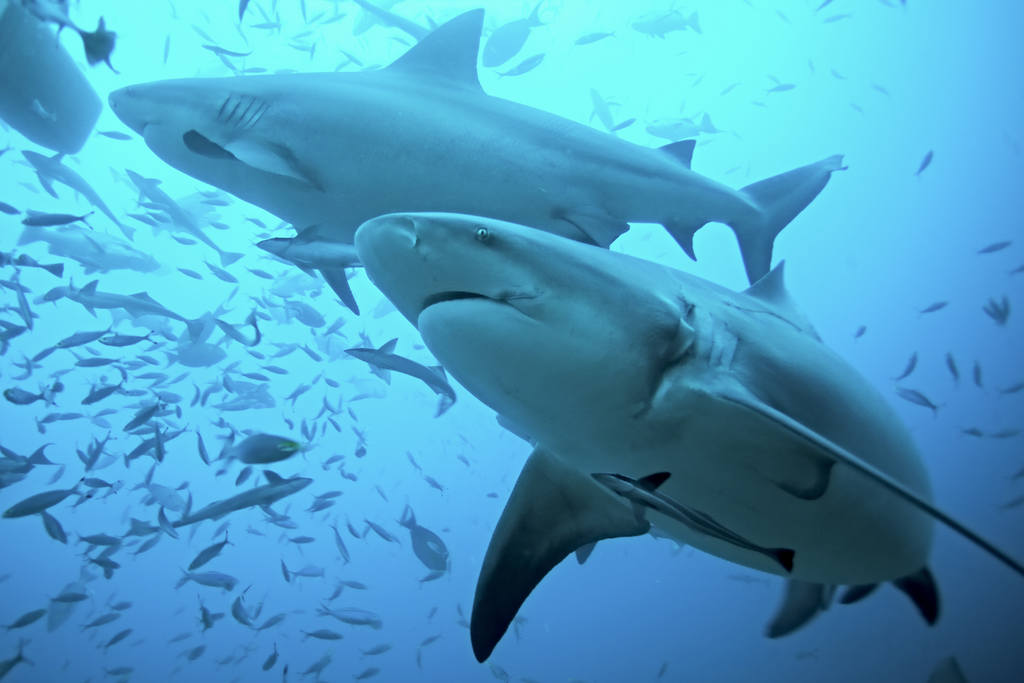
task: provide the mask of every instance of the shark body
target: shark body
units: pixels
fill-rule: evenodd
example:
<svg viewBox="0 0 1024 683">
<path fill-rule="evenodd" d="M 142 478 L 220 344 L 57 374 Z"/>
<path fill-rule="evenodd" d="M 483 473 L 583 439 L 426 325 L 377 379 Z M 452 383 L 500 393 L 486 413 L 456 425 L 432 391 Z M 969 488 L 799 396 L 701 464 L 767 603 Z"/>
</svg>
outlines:
<svg viewBox="0 0 1024 683">
<path fill-rule="evenodd" d="M 473 10 L 444 23 L 387 68 L 374 71 L 170 80 L 130 86 L 110 94 L 111 109 L 163 160 L 182 171 L 262 207 L 301 230 L 314 226 L 337 242 L 351 243 L 358 225 L 378 215 L 398 211 L 449 211 L 508 220 L 605 247 L 635 222 L 662 223 L 691 257 L 693 234 L 708 221 L 727 222 L 736 233 L 749 277 L 754 281 L 769 270 L 773 238 L 821 191 L 833 171 L 841 168 L 841 156 L 834 156 L 735 191 L 690 169 L 694 141 L 684 141 L 656 149 L 642 147 L 549 113 L 484 93 L 476 69 L 484 10 Z"/>
<path fill-rule="evenodd" d="M 420 331 L 427 346 L 453 377 L 535 445 L 491 539 L 478 582 L 471 629 L 474 651 L 481 662 L 488 657 L 534 585 L 565 556 L 602 538 L 644 534 L 652 525 L 678 541 L 740 564 L 815 585 L 903 582 L 931 612 L 938 600 L 927 566 L 935 519 L 939 520 L 1023 575 L 1024 567 L 934 505 L 924 464 L 909 434 L 891 407 L 866 379 L 825 346 L 786 293 L 781 265 L 742 293 L 657 264 L 501 221 L 448 214 L 398 214 L 370 220 L 357 231 L 356 248 L 372 281 Z M 701 512 L 699 525 L 681 509 Z M 644 503 L 644 519 L 635 514 L 636 503 Z"/>
</svg>

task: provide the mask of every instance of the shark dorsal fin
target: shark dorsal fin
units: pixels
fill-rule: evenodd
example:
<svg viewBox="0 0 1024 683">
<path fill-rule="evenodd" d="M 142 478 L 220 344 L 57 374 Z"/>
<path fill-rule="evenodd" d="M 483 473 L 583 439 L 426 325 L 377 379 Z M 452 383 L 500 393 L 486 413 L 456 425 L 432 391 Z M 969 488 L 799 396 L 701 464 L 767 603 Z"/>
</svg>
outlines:
<svg viewBox="0 0 1024 683">
<path fill-rule="evenodd" d="M 378 351 L 384 353 L 393 354 L 395 350 L 397 344 L 398 338 L 394 338 L 384 343 L 384 344 L 379 347 Z"/>
<path fill-rule="evenodd" d="M 475 595 L 471 621 L 471 641 L 475 656 L 481 663 L 488 657 L 513 620 L 524 600 L 549 571 L 572 552 L 602 539 L 640 535 L 650 530 L 650 524 L 635 517 L 628 505 L 618 502 L 588 475 L 566 465 L 555 456 L 538 447 L 529 457 L 509 498 L 486 552 Z"/>
<path fill-rule="evenodd" d="M 406 72 L 420 76 L 442 78 L 476 90 L 481 90 L 477 72 L 477 61 L 484 14 L 484 10 L 480 8 L 463 13 L 445 23 L 433 31 L 389 66 L 388 70 Z"/>
<path fill-rule="evenodd" d="M 691 168 L 692 158 L 696 142 L 695 140 L 683 140 L 676 142 L 670 143 L 659 148 L 659 150 L 669 155 L 681 163 L 687 168 Z"/>
<path fill-rule="evenodd" d="M 780 261 L 770 272 L 760 278 L 745 291 L 746 294 L 777 306 L 789 306 L 789 297 L 785 285 L 784 269 L 785 261 Z"/>
<path fill-rule="evenodd" d="M 672 475 L 668 472 L 659 472 L 643 477 L 637 480 L 637 485 L 647 491 L 654 491 L 664 483 Z"/>
<path fill-rule="evenodd" d="M 276 473 L 270 470 L 264 470 L 264 475 L 266 479 L 269 484 L 279 484 L 285 481 L 285 479 Z"/>
<path fill-rule="evenodd" d="M 85 294 L 93 294 L 96 292 L 98 284 L 98 280 L 93 280 L 84 286 L 80 291 Z"/>
</svg>

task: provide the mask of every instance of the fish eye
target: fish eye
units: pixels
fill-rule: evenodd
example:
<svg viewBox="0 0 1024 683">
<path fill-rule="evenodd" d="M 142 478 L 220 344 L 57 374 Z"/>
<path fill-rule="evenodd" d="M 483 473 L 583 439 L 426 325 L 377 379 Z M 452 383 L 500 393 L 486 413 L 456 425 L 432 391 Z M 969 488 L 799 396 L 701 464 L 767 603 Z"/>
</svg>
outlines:
<svg viewBox="0 0 1024 683">
<path fill-rule="evenodd" d="M 489 240 L 490 236 L 488 229 L 480 225 L 475 232 L 476 239 L 481 242 L 486 242 Z"/>
</svg>

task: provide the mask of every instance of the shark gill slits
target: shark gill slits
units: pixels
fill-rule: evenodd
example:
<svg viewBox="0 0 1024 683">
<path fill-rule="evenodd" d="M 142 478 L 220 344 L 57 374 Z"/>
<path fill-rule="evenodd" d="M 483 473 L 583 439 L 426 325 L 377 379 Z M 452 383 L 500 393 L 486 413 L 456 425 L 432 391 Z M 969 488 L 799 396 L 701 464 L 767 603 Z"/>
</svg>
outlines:
<svg viewBox="0 0 1024 683">
<path fill-rule="evenodd" d="M 237 159 L 234 155 L 226 149 L 210 140 L 195 130 L 190 130 L 182 135 L 183 144 L 191 151 L 205 157 L 215 159 Z"/>
</svg>

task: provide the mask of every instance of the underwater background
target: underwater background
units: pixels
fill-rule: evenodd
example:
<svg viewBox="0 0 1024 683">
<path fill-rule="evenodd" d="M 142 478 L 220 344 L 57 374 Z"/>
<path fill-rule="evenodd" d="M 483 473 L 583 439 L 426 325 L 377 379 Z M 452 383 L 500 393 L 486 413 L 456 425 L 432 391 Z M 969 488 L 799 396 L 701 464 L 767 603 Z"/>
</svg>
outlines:
<svg viewBox="0 0 1024 683">
<path fill-rule="evenodd" d="M 68 534 L 66 545 L 49 536 L 37 515 L 0 520 L 0 624 L 42 608 L 49 612 L 31 624 L 0 631 L 0 661 L 13 658 L 23 640 L 26 659 L 5 673 L 4 681 L 326 680 L 746 681 L 926 681 L 938 661 L 954 655 L 970 681 L 1018 681 L 1024 668 L 1024 581 L 963 539 L 938 526 L 931 561 L 943 602 L 939 623 L 928 628 L 908 601 L 888 585 L 855 606 L 835 605 L 789 637 L 768 640 L 763 632 L 781 598 L 784 581 L 651 536 L 602 541 L 584 566 L 567 558 L 539 584 L 487 664 L 474 661 L 465 625 L 486 544 L 530 447 L 497 425 L 493 413 L 458 385 L 456 405 L 436 419 L 436 398 L 422 383 L 396 373 L 388 385 L 344 349 L 398 339 L 397 353 L 433 365 L 416 332 L 357 269 L 350 283 L 363 315 L 353 316 L 324 283 L 254 247 L 259 239 L 293 234 L 276 217 L 169 167 L 105 108 L 93 135 L 65 164 L 86 179 L 121 221 L 135 229 L 128 267 L 90 270 L 73 255 L 49 255 L 44 241 L 25 241 L 23 230 L 89 231 L 89 227 L 29 228 L 20 214 L 0 214 L 0 250 L 65 265 L 60 276 L 32 267 L 0 266 L 2 319 L 19 325 L 19 288 L 35 316 L 31 329 L 3 343 L 0 387 L 47 393 L 59 377 L 63 390 L 27 405 L 0 400 L 0 446 L 26 456 L 45 444 L 49 461 L 0 487 L 0 510 L 41 491 L 72 488 L 84 475 L 107 482 L 77 506 L 74 496 L 48 510 Z M 1019 558 L 1024 555 L 1024 365 L 1021 302 L 1024 82 L 1024 5 L 1014 3 L 821 0 L 697 2 L 542 0 L 525 44 L 506 64 L 479 70 L 484 91 L 607 130 L 629 141 L 651 147 L 696 135 L 695 170 L 734 188 L 838 152 L 849 165 L 776 240 L 775 259 L 785 259 L 789 289 L 826 343 L 878 386 L 910 429 L 932 476 L 935 502 Z M 101 98 L 125 85 L 164 78 L 228 76 L 245 69 L 329 71 L 387 66 L 413 43 L 406 33 L 372 21 L 354 1 L 252 0 L 240 25 L 237 2 L 83 1 L 71 7 L 78 24 L 93 27 L 101 14 L 118 37 L 109 68 L 86 65 L 79 38 L 69 29 L 59 38 Z M 175 520 L 188 495 L 198 508 L 263 481 L 259 470 L 237 487 L 240 464 L 203 464 L 196 433 L 215 457 L 231 431 L 255 430 L 294 438 L 305 450 L 269 469 L 314 479 L 305 490 L 274 505 L 296 525 L 281 529 L 256 507 L 226 516 L 229 544 L 204 568 L 236 577 L 233 591 L 177 581 L 198 551 L 225 538 L 214 521 L 123 540 L 109 580 L 81 534 L 124 536 L 134 518 L 155 526 L 161 504 Z M 147 294 L 186 319 L 213 312 L 248 336 L 245 318 L 257 309 L 263 339 L 252 348 L 209 329 L 209 342 L 225 353 L 185 366 L 181 323 L 87 310 L 70 300 L 44 301 L 51 288 L 97 280 L 100 291 Z M 746 282 L 734 239 L 720 223 L 698 232 L 692 263 L 660 226 L 637 224 L 613 246 L 741 290 Z M 82 215 L 94 207 L 60 184 L 58 200 L 45 192 L 21 150 L 52 155 L 4 125 L 0 137 L 0 201 L 17 209 Z M 221 250 L 244 254 L 221 279 L 204 262 L 219 263 L 205 244 L 131 218 L 144 211 L 126 168 L 151 179 L 200 221 Z M 426 27 L 483 5 L 486 33 L 531 14 L 533 2 L 402 1 L 389 9 Z M 406 506 L 445 542 L 451 567 L 431 578 L 399 521 Z M 154 418 L 168 436 L 164 458 L 124 459 L 145 438 L 122 428 L 157 397 L 167 407 Z M 29 360 L 71 333 L 108 329 L 151 339 L 122 349 L 91 343 Z M 318 614 L 321 605 L 371 611 L 380 623 L 353 626 Z M 896 381 L 914 353 L 918 365 L 898 386 L 919 391 L 939 407 L 934 411 L 899 398 Z M 114 223 L 98 211 L 87 218 L 96 239 L 127 241 Z M 255 626 L 283 613 L 271 628 L 245 626 L 230 611 L 240 594 Z M 80 405 L 93 386 L 120 383 L 123 389 L 92 405 Z M 687 21 L 661 38 L 649 28 L 671 12 Z M 50 602 L 76 584 L 89 597 L 73 604 Z M 79 455 L 96 443 L 103 449 L 88 473 Z M 204 632 L 199 607 L 227 615 Z M 1002 320 L 982 309 L 1005 298 L 1011 309 Z M 334 491 L 331 506 L 310 513 L 315 496 Z M 327 628 L 344 637 L 333 641 L 303 634 Z M 394 534 L 394 543 L 367 529 L 366 519 Z M 540 53 L 543 60 L 518 75 L 513 68 Z M 336 526 L 351 557 L 342 559 L 331 526 Z M 117 359 L 99 368 L 77 364 L 93 357 Z M 280 656 L 268 672 L 262 666 L 276 648 Z M 217 55 L 210 44 L 248 56 Z M 111 612 L 110 623 L 82 628 Z M 150 535 L 160 541 L 136 555 Z"/>
</svg>

